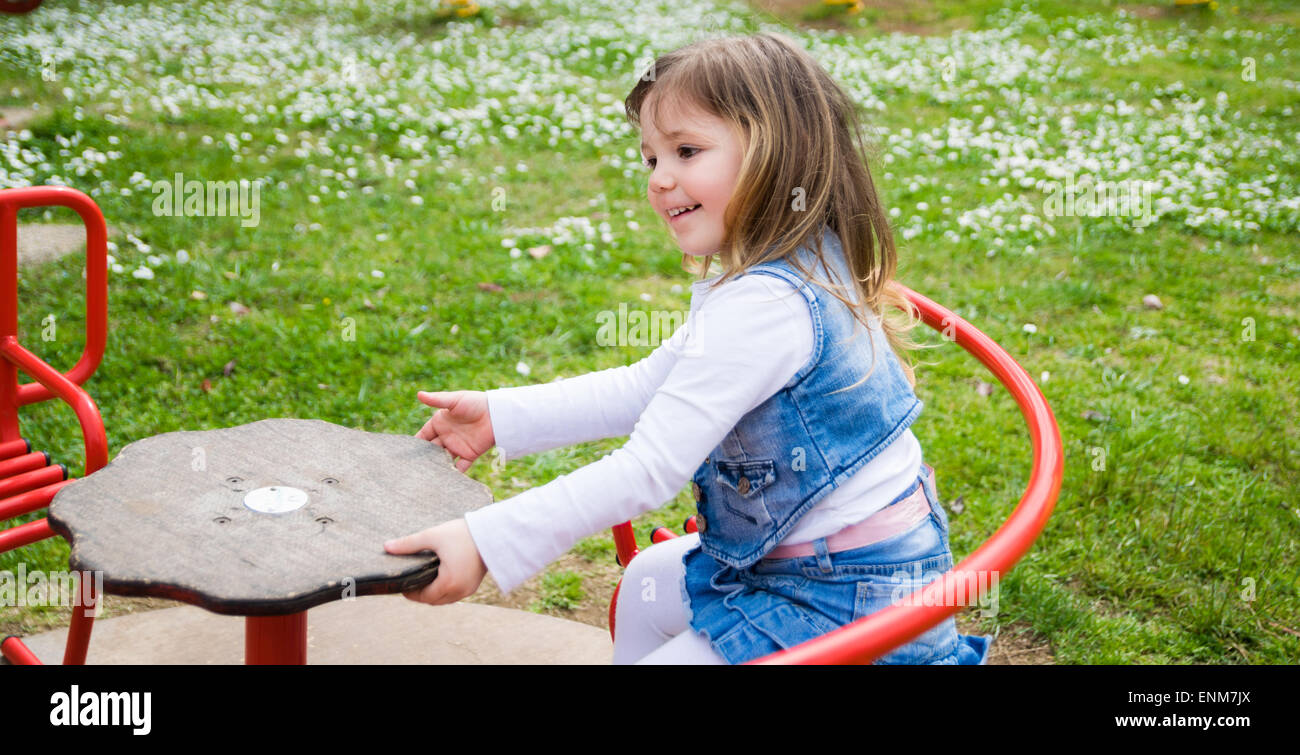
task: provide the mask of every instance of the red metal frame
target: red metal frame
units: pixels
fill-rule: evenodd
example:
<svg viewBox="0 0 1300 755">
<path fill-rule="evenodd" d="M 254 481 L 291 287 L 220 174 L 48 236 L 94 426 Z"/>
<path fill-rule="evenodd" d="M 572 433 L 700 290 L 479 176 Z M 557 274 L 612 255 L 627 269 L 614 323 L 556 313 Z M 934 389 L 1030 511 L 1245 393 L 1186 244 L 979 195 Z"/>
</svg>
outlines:
<svg viewBox="0 0 1300 755">
<path fill-rule="evenodd" d="M 45 452 L 32 453 L 30 442 L 21 437 L 17 410 L 26 405 L 57 398 L 74 408 L 84 439 L 84 475 L 91 474 L 107 464 L 107 440 L 98 406 L 80 386 L 93 374 L 103 357 L 107 327 L 107 273 L 106 224 L 101 211 L 87 195 L 69 187 L 43 186 L 0 190 L 0 460 L 0 521 L 45 508 L 60 488 L 69 483 L 66 465 L 51 464 Z M 17 216 L 20 209 L 57 206 L 70 208 L 80 215 L 87 232 L 85 345 L 80 359 L 70 371 L 62 374 L 17 342 Z M 78 590 L 64 656 L 64 664 L 84 664 L 98 598 L 92 584 Z M 0 552 L 6 552 L 56 535 L 45 518 L 0 530 Z M 41 662 L 17 637 L 9 637 L 0 644 L 0 652 L 14 664 L 28 664 Z M 35 379 L 33 383 L 18 383 L 19 370 Z M 26 3 L 28 11 L 40 3 Z"/>
<path fill-rule="evenodd" d="M 1028 426 L 1033 449 L 1033 462 L 1028 486 L 1017 507 L 992 537 L 948 572 L 913 595 L 907 604 L 896 604 L 801 645 L 750 662 L 758 664 L 865 664 L 912 640 L 966 606 L 979 601 L 995 582 L 989 575 L 1005 575 L 1026 552 L 1044 528 L 1059 495 L 1064 469 L 1063 446 L 1055 418 L 1041 391 L 1022 367 L 1001 347 L 960 316 L 895 281 L 927 326 L 942 332 L 985 365 L 1009 391 L 1017 403 Z M 620 562 L 625 566 L 638 553 L 630 521 L 612 528 Z M 654 543 L 676 536 L 661 527 L 651 534 Z M 614 637 L 614 617 L 618 591 L 617 586 L 610 607 L 610 637 Z M 687 531 L 694 531 L 693 517 L 687 522 Z M 964 596 L 963 602 L 951 600 L 951 596 Z"/>
</svg>

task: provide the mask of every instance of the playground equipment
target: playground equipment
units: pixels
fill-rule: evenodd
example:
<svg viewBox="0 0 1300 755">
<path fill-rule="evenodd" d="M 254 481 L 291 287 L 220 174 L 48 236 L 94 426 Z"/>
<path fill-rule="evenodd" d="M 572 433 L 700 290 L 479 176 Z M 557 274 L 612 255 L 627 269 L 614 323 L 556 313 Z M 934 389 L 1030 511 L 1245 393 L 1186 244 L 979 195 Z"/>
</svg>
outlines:
<svg viewBox="0 0 1300 755">
<path fill-rule="evenodd" d="M 0 190 L 0 509 L 0 521 L 43 509 L 69 480 L 65 465 L 51 465 L 48 454 L 31 452 L 30 443 L 20 436 L 16 411 L 22 406 L 58 397 L 73 407 L 83 430 L 86 476 L 107 464 L 107 441 L 97 406 L 81 387 L 101 361 L 105 345 L 107 306 L 106 261 L 106 226 L 102 213 L 88 196 L 67 187 L 35 187 Z M 1011 393 L 1026 420 L 1034 453 L 1029 483 L 1016 509 L 992 537 L 947 573 L 920 589 L 907 604 L 897 604 L 794 648 L 759 659 L 755 663 L 867 663 L 908 642 L 955 613 L 962 606 L 944 596 L 968 596 L 967 604 L 979 602 L 991 588 L 986 575 L 1007 573 L 1027 551 L 1045 526 L 1058 497 L 1063 474 L 1063 444 L 1051 409 L 1035 383 L 1004 349 L 958 315 L 902 285 L 898 286 L 927 326 L 939 330 L 984 364 Z M 44 206 L 67 206 L 80 214 L 87 230 L 86 342 L 81 359 L 67 374 L 58 373 L 17 341 L 17 214 L 20 209 Z M 63 660 L 64 664 L 84 664 L 98 595 L 75 606 Z M 46 518 L 0 530 L 0 553 L 55 536 Z M 639 553 L 630 521 L 612 528 L 620 564 L 627 565 Z M 32 664 L 41 662 L 16 636 L 0 641 L 0 652 L 13 663 Z M 619 583 L 609 609 L 610 634 L 614 636 Z M 660 527 L 651 534 L 652 543 L 678 536 Z M 34 383 L 17 383 L 19 369 L 36 379 Z M 693 517 L 684 524 L 687 532 L 697 531 Z"/>
<path fill-rule="evenodd" d="M 106 220 L 90 197 L 69 187 L 45 186 L 0 190 L 0 522 L 45 508 L 59 490 L 70 482 L 66 465 L 52 464 L 48 453 L 31 451 L 31 442 L 21 437 L 17 411 L 20 407 L 58 397 L 72 407 L 81 426 L 84 443 L 85 475 L 90 475 L 107 464 L 107 440 L 98 406 L 80 386 L 92 375 L 102 359 L 106 338 L 107 300 Z M 68 373 L 60 373 L 20 344 L 17 337 L 17 216 L 20 209 L 61 205 L 79 213 L 87 232 L 85 344 L 81 358 Z M 75 605 L 63 663 L 84 664 L 98 597 L 89 583 L 76 592 L 83 597 Z M 46 518 L 0 530 L 0 552 L 5 552 L 55 536 Z M 9 637 L 0 642 L 0 652 L 13 663 L 40 663 L 17 637 Z M 19 370 L 36 379 L 34 383 L 18 383 Z"/>
</svg>

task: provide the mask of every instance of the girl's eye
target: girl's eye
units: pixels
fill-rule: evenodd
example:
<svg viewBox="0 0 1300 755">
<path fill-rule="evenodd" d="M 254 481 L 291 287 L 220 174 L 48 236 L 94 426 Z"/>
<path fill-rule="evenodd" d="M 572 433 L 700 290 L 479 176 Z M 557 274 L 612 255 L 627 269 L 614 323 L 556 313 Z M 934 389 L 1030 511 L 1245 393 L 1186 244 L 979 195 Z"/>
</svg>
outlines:
<svg viewBox="0 0 1300 755">
<path fill-rule="evenodd" d="M 687 150 L 691 154 L 683 155 L 683 159 L 688 159 L 701 150 L 697 148 L 687 146 L 679 147 L 679 154 Z M 653 169 L 655 166 L 656 158 L 647 158 L 643 160 L 643 165 L 648 168 Z"/>
</svg>

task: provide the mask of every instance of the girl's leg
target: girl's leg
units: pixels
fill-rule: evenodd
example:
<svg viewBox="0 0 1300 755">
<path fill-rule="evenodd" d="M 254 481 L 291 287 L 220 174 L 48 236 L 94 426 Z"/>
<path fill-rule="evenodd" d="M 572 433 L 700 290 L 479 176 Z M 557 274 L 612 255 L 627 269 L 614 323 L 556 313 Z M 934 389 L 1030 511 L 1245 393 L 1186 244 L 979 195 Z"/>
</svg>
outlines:
<svg viewBox="0 0 1300 755">
<path fill-rule="evenodd" d="M 629 564 L 624 573 L 615 615 L 614 664 L 633 664 L 682 632 L 695 634 L 688 625 L 680 587 L 683 571 L 682 559 L 686 551 L 698 544 L 698 534 L 690 534 L 656 544 L 639 553 Z"/>
<path fill-rule="evenodd" d="M 699 633 L 688 627 L 686 630 L 636 662 L 640 665 L 666 664 L 673 665 L 727 665 L 727 661 L 714 650 L 709 642 Z"/>
</svg>

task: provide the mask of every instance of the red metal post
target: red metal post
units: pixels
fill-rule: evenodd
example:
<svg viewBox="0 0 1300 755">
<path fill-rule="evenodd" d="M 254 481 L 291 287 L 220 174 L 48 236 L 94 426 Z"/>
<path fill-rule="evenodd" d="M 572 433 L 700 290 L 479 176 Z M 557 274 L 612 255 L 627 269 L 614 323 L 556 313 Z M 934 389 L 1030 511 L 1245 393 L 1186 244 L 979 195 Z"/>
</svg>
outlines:
<svg viewBox="0 0 1300 755">
<path fill-rule="evenodd" d="M 73 614 L 65 647 L 63 665 L 85 665 L 91 632 L 99 601 L 93 573 L 84 571 L 77 574 L 78 589 L 74 601 Z"/>
<path fill-rule="evenodd" d="M 307 652 L 307 611 L 279 616 L 246 616 L 246 665 L 305 665 Z"/>
</svg>

